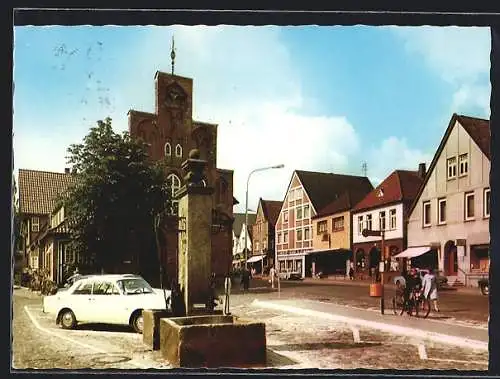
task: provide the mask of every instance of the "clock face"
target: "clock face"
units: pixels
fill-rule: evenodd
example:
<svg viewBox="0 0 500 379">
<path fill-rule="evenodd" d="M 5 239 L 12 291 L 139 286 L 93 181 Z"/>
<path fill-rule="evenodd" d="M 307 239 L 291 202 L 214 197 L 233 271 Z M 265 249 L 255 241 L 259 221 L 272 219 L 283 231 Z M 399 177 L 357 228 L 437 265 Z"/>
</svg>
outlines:
<svg viewBox="0 0 500 379">
<path fill-rule="evenodd" d="M 166 105 L 171 106 L 183 106 L 185 102 L 186 96 L 186 95 L 184 91 L 181 86 L 177 83 L 173 83 L 173 84 L 167 87 L 165 94 L 165 101 Z"/>
</svg>

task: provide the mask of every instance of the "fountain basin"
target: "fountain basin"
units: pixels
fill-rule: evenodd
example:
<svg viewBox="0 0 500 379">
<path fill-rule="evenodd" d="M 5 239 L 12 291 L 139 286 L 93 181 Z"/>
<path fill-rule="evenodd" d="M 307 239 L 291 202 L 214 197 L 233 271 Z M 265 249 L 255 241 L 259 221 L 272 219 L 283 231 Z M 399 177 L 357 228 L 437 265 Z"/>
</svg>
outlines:
<svg viewBox="0 0 500 379">
<path fill-rule="evenodd" d="M 202 316 L 195 316 L 160 319 L 160 348 L 162 356 L 172 365 L 176 367 L 246 367 L 254 365 L 262 365 L 266 363 L 266 341 L 265 324 L 234 316 L 214 315 L 204 315 Z"/>
</svg>

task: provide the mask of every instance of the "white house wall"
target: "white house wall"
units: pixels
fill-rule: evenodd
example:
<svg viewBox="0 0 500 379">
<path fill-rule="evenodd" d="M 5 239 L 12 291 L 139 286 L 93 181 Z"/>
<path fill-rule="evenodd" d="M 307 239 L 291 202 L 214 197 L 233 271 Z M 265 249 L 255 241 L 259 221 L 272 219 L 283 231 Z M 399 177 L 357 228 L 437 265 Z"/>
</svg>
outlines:
<svg viewBox="0 0 500 379">
<path fill-rule="evenodd" d="M 451 132 L 448 140 L 425 186 L 417 204 L 409 216 L 408 223 L 408 246 L 421 246 L 433 243 L 440 245 L 439 262 L 439 269 L 443 271 L 444 263 L 444 256 L 443 251 L 445 243 L 449 240 L 466 239 L 465 257 L 458 260 L 459 274 L 461 270 L 468 272 L 470 265 L 470 245 L 489 243 L 489 218 L 483 218 L 483 199 L 484 189 L 489 187 L 489 181 L 490 161 L 482 152 L 462 126 L 457 122 Z M 469 160 L 468 175 L 459 178 L 457 165 L 457 179 L 447 180 L 447 157 L 457 156 L 468 152 Z M 465 192 L 474 191 L 475 220 L 471 221 L 465 221 Z M 446 197 L 446 225 L 438 225 L 438 198 Z M 431 200 L 431 226 L 423 228 L 423 202 Z"/>
<path fill-rule="evenodd" d="M 382 210 L 386 212 L 386 227 L 385 240 L 403 238 L 403 206 L 401 203 L 369 210 L 358 213 L 353 213 L 352 227 L 353 239 L 353 244 L 376 241 L 380 241 L 380 237 L 374 236 L 363 237 L 359 232 L 358 219 L 359 216 L 363 216 L 364 224 L 363 228 L 366 228 L 366 216 L 370 214 L 372 215 L 372 230 L 380 230 L 379 219 L 379 214 Z M 396 227 L 394 230 L 390 230 L 390 209 L 396 209 Z"/>
</svg>

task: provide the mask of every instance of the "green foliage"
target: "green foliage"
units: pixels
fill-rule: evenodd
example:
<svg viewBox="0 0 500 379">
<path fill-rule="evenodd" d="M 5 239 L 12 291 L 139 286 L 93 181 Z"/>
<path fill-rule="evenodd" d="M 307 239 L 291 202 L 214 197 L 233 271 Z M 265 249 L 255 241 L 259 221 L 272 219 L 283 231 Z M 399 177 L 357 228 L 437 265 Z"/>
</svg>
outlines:
<svg viewBox="0 0 500 379">
<path fill-rule="evenodd" d="M 66 221 L 70 230 L 71 238 L 70 248 L 83 257 L 92 257 L 97 266 L 109 272 L 126 259 L 130 259 L 141 267 L 157 264 L 157 253 L 155 241 L 154 220 L 156 215 L 170 205 L 170 201 L 164 171 L 161 167 L 148 161 L 147 146 L 143 141 L 134 139 L 126 132 L 118 134 L 113 131 L 110 117 L 98 122 L 96 127 L 91 128 L 89 133 L 80 144 L 73 144 L 68 149 L 68 161 L 76 172 L 76 183 L 60 199 L 60 204 L 65 207 Z"/>
</svg>

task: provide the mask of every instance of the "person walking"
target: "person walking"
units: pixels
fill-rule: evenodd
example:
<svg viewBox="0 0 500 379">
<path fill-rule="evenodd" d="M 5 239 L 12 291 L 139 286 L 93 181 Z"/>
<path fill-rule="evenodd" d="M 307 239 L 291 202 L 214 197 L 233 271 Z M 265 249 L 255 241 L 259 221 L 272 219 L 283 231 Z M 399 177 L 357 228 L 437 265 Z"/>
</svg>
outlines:
<svg viewBox="0 0 500 379">
<path fill-rule="evenodd" d="M 437 283 L 436 277 L 432 268 L 429 268 L 428 273 L 425 274 L 422 281 L 423 293 L 426 299 L 430 300 L 432 303 L 435 311 L 439 313 L 439 310 L 437 302 L 438 298 Z"/>
<path fill-rule="evenodd" d="M 242 282 L 243 288 L 245 292 L 249 290 L 250 278 L 250 272 L 246 266 L 243 270 L 242 275 Z"/>
<path fill-rule="evenodd" d="M 354 280 L 354 264 L 351 260 L 349 266 L 349 278 L 350 280 Z"/>
<path fill-rule="evenodd" d="M 270 277 L 271 288 L 274 289 L 274 284 L 276 273 L 276 269 L 275 271 L 274 266 L 271 266 L 269 273 Z"/>
</svg>

